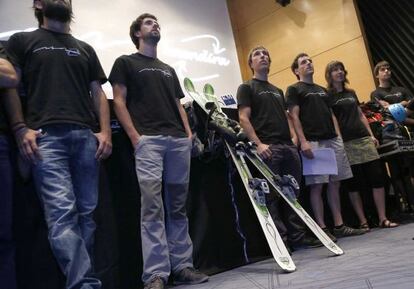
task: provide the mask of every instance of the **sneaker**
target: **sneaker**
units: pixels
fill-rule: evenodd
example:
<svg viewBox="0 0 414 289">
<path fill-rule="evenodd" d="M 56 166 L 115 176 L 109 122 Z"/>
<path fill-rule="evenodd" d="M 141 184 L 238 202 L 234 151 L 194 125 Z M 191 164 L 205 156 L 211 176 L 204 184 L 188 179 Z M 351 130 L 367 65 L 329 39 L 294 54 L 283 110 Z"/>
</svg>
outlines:
<svg viewBox="0 0 414 289">
<path fill-rule="evenodd" d="M 150 282 L 145 285 L 144 289 L 164 289 L 164 282 L 161 277 L 157 276 L 156 276 L 150 280 Z"/>
<path fill-rule="evenodd" d="M 205 282 L 207 282 L 209 278 L 206 274 L 202 273 L 191 267 L 187 267 L 189 268 L 185 268 L 180 271 L 173 274 L 173 283 L 174 285 L 187 284 L 197 284 Z"/>
<path fill-rule="evenodd" d="M 337 238 L 333 235 L 327 227 L 321 229 L 325 232 L 325 233 L 332 241 L 336 243 L 337 242 Z"/>
<path fill-rule="evenodd" d="M 333 230 L 334 234 L 337 238 L 344 237 L 352 236 L 361 235 L 367 232 L 366 230 L 362 229 L 356 229 L 343 225 L 339 228 L 334 228 Z"/>
<path fill-rule="evenodd" d="M 297 242 L 292 244 L 292 246 L 294 249 L 295 250 L 302 248 L 315 248 L 323 246 L 319 239 L 313 237 L 307 236 L 305 236 Z"/>
</svg>

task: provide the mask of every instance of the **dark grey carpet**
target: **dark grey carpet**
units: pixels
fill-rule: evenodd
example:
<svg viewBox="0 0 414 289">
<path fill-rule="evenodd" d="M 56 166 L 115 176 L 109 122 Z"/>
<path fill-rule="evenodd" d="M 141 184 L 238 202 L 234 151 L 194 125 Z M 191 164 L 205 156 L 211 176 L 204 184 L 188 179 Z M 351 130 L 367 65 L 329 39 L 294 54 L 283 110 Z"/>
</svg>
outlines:
<svg viewBox="0 0 414 289">
<path fill-rule="evenodd" d="M 296 271 L 292 273 L 283 273 L 272 259 L 252 264 L 212 276 L 208 283 L 190 286 L 177 286 L 169 288 L 176 289 L 257 289 L 265 289 L 284 288 L 295 289 L 304 288 L 309 289 L 314 288 L 357 289 L 363 288 L 372 289 L 414 289 L 414 222 L 391 229 L 375 229 L 364 235 L 339 239 L 338 244 L 346 253 L 341 256 L 335 257 L 324 247 L 313 249 L 306 249 L 294 252 L 292 257 L 297 267 Z"/>
</svg>

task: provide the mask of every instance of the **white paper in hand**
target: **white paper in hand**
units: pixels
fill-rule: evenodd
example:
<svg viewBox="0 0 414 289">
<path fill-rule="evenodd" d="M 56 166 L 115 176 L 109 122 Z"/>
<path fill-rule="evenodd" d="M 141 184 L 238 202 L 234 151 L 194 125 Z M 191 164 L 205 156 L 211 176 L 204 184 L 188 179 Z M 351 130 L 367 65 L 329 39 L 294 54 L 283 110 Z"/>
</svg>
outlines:
<svg viewBox="0 0 414 289">
<path fill-rule="evenodd" d="M 308 175 L 337 175 L 338 171 L 336 159 L 334 150 L 330 148 L 317 148 L 312 150 L 314 157 L 313 159 L 306 158 L 301 151 L 302 166 L 303 168 L 303 175 L 307 176 Z"/>
</svg>

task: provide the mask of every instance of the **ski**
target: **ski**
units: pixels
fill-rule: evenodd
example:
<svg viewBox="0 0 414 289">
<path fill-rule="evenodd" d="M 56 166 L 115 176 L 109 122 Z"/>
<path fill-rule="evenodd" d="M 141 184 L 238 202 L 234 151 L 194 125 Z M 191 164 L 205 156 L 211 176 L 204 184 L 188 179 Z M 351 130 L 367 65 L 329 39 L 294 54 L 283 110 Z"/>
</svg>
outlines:
<svg viewBox="0 0 414 289">
<path fill-rule="evenodd" d="M 225 141 L 226 146 L 239 174 L 259 221 L 273 256 L 278 265 L 285 271 L 290 272 L 295 271 L 296 267 L 271 217 L 266 205 L 265 198 L 265 194 L 269 193 L 268 183 L 263 179 L 253 178 L 248 168 L 244 158 L 244 153 L 242 150 L 234 149 Z"/>
<path fill-rule="evenodd" d="M 228 118 L 221 110 L 218 105 L 218 101 L 214 95 L 214 91 L 211 85 L 204 87 L 204 97 L 196 91 L 190 79 L 185 78 L 184 83 L 184 87 L 194 101 L 208 114 L 212 121 L 211 125 L 223 136 L 225 144 L 240 176 L 263 231 L 273 256 L 277 264 L 286 272 L 291 272 L 295 271 L 296 267 L 274 223 L 266 206 L 265 199 L 265 194 L 269 193 L 269 188 L 266 180 L 253 178 L 244 159 L 244 152 L 241 150 L 237 150 L 232 147 L 238 142 L 238 140 L 243 138 L 238 131 L 241 130 L 238 123 Z"/>
<path fill-rule="evenodd" d="M 341 255 L 344 253 L 342 249 L 331 240 L 327 235 L 309 215 L 300 204 L 297 199 L 292 187 L 299 187 L 295 179 L 290 176 L 281 176 L 274 174 L 272 170 L 267 166 L 257 153 L 256 150 L 251 143 L 247 144 L 243 144 L 243 149 L 248 159 L 258 170 L 268 182 L 289 205 L 315 235 L 323 244 L 328 249 L 336 255 Z"/>
<path fill-rule="evenodd" d="M 268 182 L 276 191 L 289 205 L 315 235 L 322 243 L 325 247 L 336 255 L 341 255 L 344 253 L 342 249 L 332 241 L 329 237 L 309 215 L 300 204 L 297 199 L 292 187 L 297 186 L 297 190 L 299 186 L 296 181 L 292 176 L 281 176 L 274 174 L 257 153 L 253 144 L 249 143 L 242 145 L 243 144 L 237 145 L 238 149 L 243 149 L 248 159 L 259 171 Z M 218 97 L 214 94 L 214 88 L 209 84 L 205 84 L 204 88 L 204 92 L 208 94 L 211 99 Z M 218 105 L 217 100 L 214 104 Z"/>
</svg>

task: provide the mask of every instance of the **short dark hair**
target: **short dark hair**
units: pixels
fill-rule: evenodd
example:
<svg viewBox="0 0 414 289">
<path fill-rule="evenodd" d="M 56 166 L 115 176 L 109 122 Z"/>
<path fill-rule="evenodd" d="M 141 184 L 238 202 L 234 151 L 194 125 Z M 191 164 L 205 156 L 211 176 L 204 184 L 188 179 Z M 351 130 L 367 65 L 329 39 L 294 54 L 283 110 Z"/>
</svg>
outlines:
<svg viewBox="0 0 414 289">
<path fill-rule="evenodd" d="M 158 19 L 153 15 L 148 13 L 144 13 L 140 15 L 131 23 L 130 28 L 130 37 L 136 48 L 139 49 L 139 37 L 136 36 L 135 33 L 140 30 L 142 23 L 145 18 L 150 18 L 155 20 L 158 21 Z"/>
<path fill-rule="evenodd" d="M 306 56 L 310 57 L 309 56 L 309 55 L 303 52 L 301 53 L 299 53 L 294 59 L 291 65 L 291 70 L 295 75 L 297 79 L 300 79 L 298 75 L 295 72 L 295 71 L 298 67 L 299 66 L 298 62 L 299 58 Z"/>
<path fill-rule="evenodd" d="M 327 82 L 327 85 L 328 91 L 332 91 L 334 90 L 333 83 L 332 74 L 331 76 L 332 71 L 338 67 L 342 68 L 342 69 L 344 72 L 344 79 L 343 88 L 345 91 L 345 83 L 349 83 L 349 79 L 348 81 L 347 76 L 348 73 L 344 65 L 341 61 L 336 60 L 328 63 L 325 70 L 325 78 Z"/>
<path fill-rule="evenodd" d="M 380 68 L 384 67 L 388 67 L 389 69 L 390 65 L 388 61 L 383 60 L 379 62 L 375 65 L 374 70 L 374 76 L 377 76 L 380 69 Z"/>
<path fill-rule="evenodd" d="M 257 45 L 257 46 L 251 49 L 248 55 L 247 61 L 248 63 L 248 65 L 253 74 L 254 74 L 254 71 L 251 66 L 253 53 L 257 50 L 261 49 L 267 51 L 269 55 L 269 65 L 271 64 L 271 60 L 270 55 L 268 49 L 263 46 L 259 45 Z"/>
</svg>

